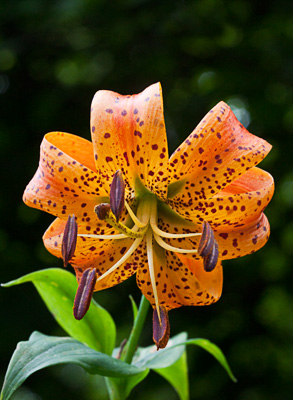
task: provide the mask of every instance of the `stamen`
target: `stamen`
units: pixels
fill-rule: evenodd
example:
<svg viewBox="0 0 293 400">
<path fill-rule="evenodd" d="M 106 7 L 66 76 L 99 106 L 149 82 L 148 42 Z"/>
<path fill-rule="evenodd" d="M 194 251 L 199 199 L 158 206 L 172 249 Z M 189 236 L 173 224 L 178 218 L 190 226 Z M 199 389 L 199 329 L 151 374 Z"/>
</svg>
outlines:
<svg viewBox="0 0 293 400">
<path fill-rule="evenodd" d="M 162 237 L 167 238 L 181 238 L 199 236 L 202 234 L 200 233 L 195 233 L 177 234 L 166 232 L 160 229 L 157 225 L 157 203 L 153 201 L 151 209 L 150 224 L 155 234 Z"/>
<path fill-rule="evenodd" d="M 110 210 L 110 204 L 108 203 L 102 203 L 100 204 L 95 206 L 94 210 L 97 215 L 97 217 L 101 220 L 105 220 Z"/>
<path fill-rule="evenodd" d="M 77 229 L 78 229 L 75 215 L 73 214 L 74 215 L 69 215 L 66 223 L 63 235 L 61 250 L 62 257 L 64 262 L 64 267 L 66 267 L 68 263 L 72 258 L 74 254 L 76 248 L 77 238 Z"/>
<path fill-rule="evenodd" d="M 153 314 L 153 339 L 157 347 L 157 351 L 158 350 L 162 348 L 165 348 L 168 342 L 170 335 L 170 325 L 168 316 L 168 312 L 164 306 L 161 305 L 159 306 L 161 323 L 159 323 L 158 312 L 157 314 L 157 309 L 154 309 Z"/>
<path fill-rule="evenodd" d="M 174 247 L 166 243 L 162 240 L 160 236 L 158 236 L 155 232 L 154 234 L 154 238 L 159 245 L 169 251 L 180 253 L 189 253 L 193 254 L 198 252 L 197 249 L 186 249 Z"/>
<path fill-rule="evenodd" d="M 126 261 L 138 247 L 143 239 L 143 237 L 135 239 L 131 246 L 128 250 L 113 266 L 97 279 L 97 282 L 103 279 L 111 273 Z"/>
<path fill-rule="evenodd" d="M 203 258 L 203 262 L 205 271 L 209 272 L 213 271 L 217 264 L 219 255 L 218 247 L 218 243 L 215 239 L 213 231 L 208 223 L 205 220 L 202 225 L 202 236 L 199 243 L 198 248 L 198 252 L 199 256 Z"/>
<path fill-rule="evenodd" d="M 81 237 L 90 238 L 94 238 L 102 240 L 107 240 L 124 239 L 126 238 L 129 237 L 124 234 L 121 234 L 105 235 L 86 234 L 85 234 L 78 234 L 77 236 Z"/>
<path fill-rule="evenodd" d="M 205 221 L 204 221 L 202 225 L 202 235 L 200 241 L 198 245 L 198 252 L 200 256 L 204 258 L 205 257 L 210 254 L 213 248 L 215 241 L 214 235 L 212 230 L 209 224 Z"/>
<path fill-rule="evenodd" d="M 94 291 L 96 279 L 96 269 L 89 268 L 83 272 L 81 279 L 79 283 L 74 302 L 73 312 L 75 319 L 80 320 L 84 317 L 89 308 L 90 304 Z"/>
<path fill-rule="evenodd" d="M 210 254 L 203 258 L 204 262 L 204 268 L 206 272 L 210 272 L 213 271 L 217 264 L 218 260 L 219 253 L 217 241 L 215 243 L 212 250 Z"/>
<path fill-rule="evenodd" d="M 147 223 L 142 223 L 136 216 L 133 212 L 131 208 L 127 202 L 125 200 L 125 206 L 131 218 L 135 224 L 136 225 L 141 228 L 146 226 Z"/>
<path fill-rule="evenodd" d="M 201 236 L 201 233 L 195 233 L 177 234 L 171 233 L 163 231 L 155 224 L 151 222 L 151 226 L 154 232 L 155 233 L 159 236 L 166 238 L 183 238 L 188 237 Z"/>
<path fill-rule="evenodd" d="M 128 227 L 119 221 L 117 223 L 116 218 L 111 210 L 107 208 L 102 204 L 99 205 L 95 206 L 94 210 L 96 213 L 99 219 L 102 219 L 99 217 L 101 209 L 101 206 L 103 206 L 102 211 L 103 209 L 103 220 L 108 223 L 115 228 L 120 232 L 128 237 L 135 238 L 141 238 L 144 236 L 147 229 L 147 228 L 146 224 L 142 230 L 137 232 L 136 230 L 128 228 Z"/>
<path fill-rule="evenodd" d="M 112 211 L 116 218 L 116 222 L 118 222 L 120 218 L 124 208 L 125 190 L 125 184 L 122 175 L 122 173 L 119 169 L 114 175 L 111 185 L 110 192 L 110 206 Z"/>
</svg>

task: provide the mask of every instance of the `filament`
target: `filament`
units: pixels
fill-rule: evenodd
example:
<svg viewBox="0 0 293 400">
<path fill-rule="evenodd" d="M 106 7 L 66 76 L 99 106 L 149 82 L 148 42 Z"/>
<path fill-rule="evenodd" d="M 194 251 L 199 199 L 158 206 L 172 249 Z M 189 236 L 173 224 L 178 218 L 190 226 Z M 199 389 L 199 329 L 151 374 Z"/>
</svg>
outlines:
<svg viewBox="0 0 293 400">
<path fill-rule="evenodd" d="M 161 237 L 168 238 L 183 238 L 188 237 L 201 236 L 201 233 L 194 233 L 178 234 L 166 232 L 161 230 L 156 224 L 152 223 L 151 222 L 152 231 L 153 229 L 154 233 Z"/>
<path fill-rule="evenodd" d="M 160 236 L 158 236 L 154 231 L 154 238 L 159 245 L 169 251 L 180 253 L 197 253 L 197 249 L 186 249 L 174 247 L 164 242 Z"/>
<path fill-rule="evenodd" d="M 141 222 L 136 216 L 133 212 L 131 208 L 127 202 L 126 200 L 125 202 L 125 206 L 131 218 L 135 224 L 136 225 L 141 228 L 145 227 L 146 223 Z"/>
<path fill-rule="evenodd" d="M 136 238 L 128 250 L 113 266 L 97 279 L 97 282 L 101 280 L 111 273 L 126 261 L 132 254 L 137 248 L 140 244 L 143 238 L 138 238 L 137 240 Z"/>
<path fill-rule="evenodd" d="M 155 275 L 154 271 L 153 250 L 152 237 L 152 233 L 151 229 L 149 229 L 146 234 L 147 253 L 148 263 L 149 272 L 154 296 L 157 313 L 159 320 L 161 326 L 161 318 L 160 313 L 158 296 L 156 286 Z"/>
<path fill-rule="evenodd" d="M 104 235 L 86 234 L 78 234 L 77 236 L 88 238 L 93 238 L 105 240 L 123 239 L 127 238 L 128 236 L 124 234 L 118 234 L 108 235 Z"/>
</svg>

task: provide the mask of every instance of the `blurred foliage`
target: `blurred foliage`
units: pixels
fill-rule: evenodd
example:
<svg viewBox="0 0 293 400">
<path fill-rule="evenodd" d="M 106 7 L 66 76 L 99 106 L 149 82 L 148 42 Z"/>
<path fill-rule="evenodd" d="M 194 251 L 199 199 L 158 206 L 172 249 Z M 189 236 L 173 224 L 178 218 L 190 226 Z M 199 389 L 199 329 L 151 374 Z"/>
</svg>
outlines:
<svg viewBox="0 0 293 400">
<path fill-rule="evenodd" d="M 210 108 L 220 100 L 227 101 L 248 130 L 272 142 L 274 149 L 261 165 L 275 176 L 277 192 L 267 210 L 272 229 L 271 239 L 264 249 L 255 254 L 241 259 L 225 262 L 225 281 L 222 299 L 212 307 L 175 309 L 170 315 L 172 335 L 186 329 L 192 337 L 206 337 L 220 346 L 226 355 L 238 380 L 234 385 L 213 359 L 197 349 L 188 349 L 192 400 L 221 398 L 239 400 L 289 399 L 293 390 L 293 278 L 292 273 L 293 231 L 292 213 L 293 201 L 293 144 L 292 59 L 293 21 L 291 0 L 268 1 L 222 0 L 118 0 L 110 2 L 106 0 L 25 0 L 13 2 L 3 0 L 0 5 L 0 152 L 2 167 L 0 248 L 1 256 L 1 281 L 5 282 L 41 268 L 61 266 L 61 262 L 45 251 L 40 237 L 53 218 L 24 206 L 21 199 L 24 188 L 36 170 L 42 137 L 47 131 L 60 130 L 89 138 L 89 107 L 94 92 L 99 89 L 108 89 L 127 94 L 139 92 L 152 82 L 161 81 L 163 86 L 166 121 L 171 152 L 178 146 Z M 48 334 L 62 334 L 31 285 L 20 287 L 1 290 L 1 373 L 2 377 L 17 342 L 27 339 L 33 329 Z M 105 389 L 101 380 L 88 376 L 77 367 L 65 366 L 42 371 L 29 379 L 14 400 L 67 399 L 105 399 Z M 136 300 L 141 297 L 132 278 L 122 285 L 97 294 L 96 299 L 111 312 L 120 328 L 117 343 L 126 336 L 131 322 L 131 306 L 127 296 L 130 292 Z M 130 399 L 177 399 L 176 395 L 160 377 L 151 376 L 133 391 Z M 142 346 L 151 342 L 151 322 L 150 317 L 142 339 Z"/>
</svg>

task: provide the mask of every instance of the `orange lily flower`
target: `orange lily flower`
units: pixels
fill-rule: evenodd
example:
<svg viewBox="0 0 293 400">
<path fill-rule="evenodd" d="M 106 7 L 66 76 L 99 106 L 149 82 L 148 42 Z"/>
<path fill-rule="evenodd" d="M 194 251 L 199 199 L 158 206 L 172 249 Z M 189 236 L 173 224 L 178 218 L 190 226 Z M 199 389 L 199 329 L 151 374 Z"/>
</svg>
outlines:
<svg viewBox="0 0 293 400">
<path fill-rule="evenodd" d="M 169 158 L 163 111 L 161 87 L 158 82 L 137 95 L 125 96 L 109 91 L 98 91 L 94 97 L 91 110 L 91 123 L 92 143 L 75 135 L 59 132 L 47 133 L 42 141 L 39 168 L 24 192 L 24 202 L 28 205 L 50 213 L 57 217 L 43 236 L 45 246 L 55 256 L 62 257 L 63 234 L 68 216 L 75 215 L 77 226 L 75 254 L 69 254 L 79 282 L 85 270 L 96 271 L 90 277 L 92 290 L 98 291 L 120 283 L 136 273 L 137 285 L 160 316 L 161 310 L 168 310 L 185 305 L 210 305 L 221 297 L 223 279 L 221 261 L 243 256 L 254 252 L 265 244 L 269 236 L 269 223 L 263 211 L 271 199 L 274 189 L 274 182 L 270 174 L 256 167 L 272 148 L 270 144 L 248 132 L 237 119 L 227 104 L 220 102 L 204 118 L 189 136 Z M 204 260 L 198 251 L 201 237 L 203 221 L 211 229 L 213 250 L 217 252 L 214 264 L 210 269 L 205 267 Z M 120 212 L 109 211 L 111 184 L 115 176 L 116 199 Z M 105 220 L 97 218 L 97 207 L 100 203 L 106 216 Z"/>
</svg>

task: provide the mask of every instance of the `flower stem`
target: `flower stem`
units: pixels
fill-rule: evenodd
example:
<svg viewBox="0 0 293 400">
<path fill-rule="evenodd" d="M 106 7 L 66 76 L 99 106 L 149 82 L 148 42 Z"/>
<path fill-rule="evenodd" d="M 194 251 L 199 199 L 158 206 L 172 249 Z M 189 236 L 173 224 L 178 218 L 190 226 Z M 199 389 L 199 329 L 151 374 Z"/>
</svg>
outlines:
<svg viewBox="0 0 293 400">
<path fill-rule="evenodd" d="M 122 353 L 121 359 L 127 363 L 131 363 L 132 359 L 137 347 L 138 342 L 145 320 L 148 311 L 149 305 L 149 303 L 147 299 L 142 294 L 142 296 L 138 311 L 130 336 L 123 352 Z"/>
</svg>

